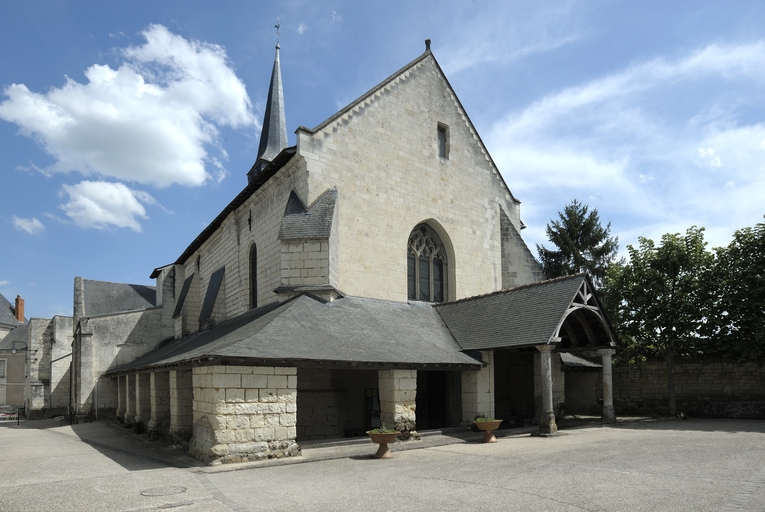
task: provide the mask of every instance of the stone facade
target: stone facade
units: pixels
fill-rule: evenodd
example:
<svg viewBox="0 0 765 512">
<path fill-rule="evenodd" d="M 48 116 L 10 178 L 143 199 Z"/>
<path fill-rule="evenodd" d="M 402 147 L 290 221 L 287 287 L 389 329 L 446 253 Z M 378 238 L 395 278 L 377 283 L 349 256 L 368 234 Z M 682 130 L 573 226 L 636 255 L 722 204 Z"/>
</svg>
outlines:
<svg viewBox="0 0 765 512">
<path fill-rule="evenodd" d="M 379 394 L 381 413 L 380 417 L 383 425 L 388 428 L 393 428 L 401 432 L 399 437 L 404 440 L 412 438 L 420 438 L 416 431 L 416 408 L 417 374 L 416 370 L 379 370 Z"/>
<path fill-rule="evenodd" d="M 481 351 L 482 360 L 489 364 L 477 372 L 462 372 L 462 425 L 470 425 L 474 421 L 476 417 L 494 417 L 495 413 L 495 396 L 494 355 L 493 351 Z"/>
<path fill-rule="evenodd" d="M 675 387 L 677 410 L 686 414 L 700 416 L 746 418 L 765 418 L 765 367 L 756 362 L 742 363 L 675 361 Z M 668 414 L 666 367 L 664 361 L 649 361 L 636 365 L 613 367 L 614 405 L 619 413 Z"/>
<path fill-rule="evenodd" d="M 169 376 L 170 418 L 169 435 L 173 444 L 182 445 L 188 445 L 193 433 L 193 382 L 191 370 L 169 370 Z"/>
<path fill-rule="evenodd" d="M 223 462 L 241 462 L 300 454 L 300 447 L 295 443 L 297 416 L 297 369 L 285 367 L 219 366 L 195 367 L 192 372 L 194 393 L 193 412 L 193 435 L 190 447 L 190 453 L 206 463 Z"/>
</svg>

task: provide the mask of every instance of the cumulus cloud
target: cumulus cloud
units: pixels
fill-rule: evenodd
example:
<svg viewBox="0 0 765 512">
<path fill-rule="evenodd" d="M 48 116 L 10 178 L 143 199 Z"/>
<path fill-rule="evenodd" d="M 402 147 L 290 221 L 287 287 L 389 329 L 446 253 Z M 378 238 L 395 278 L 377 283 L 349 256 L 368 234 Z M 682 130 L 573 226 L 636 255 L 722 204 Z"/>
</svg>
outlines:
<svg viewBox="0 0 765 512">
<path fill-rule="evenodd" d="M 0 286 L 5 286 L 11 283 L 7 280 L 0 280 Z"/>
<path fill-rule="evenodd" d="M 74 185 L 64 185 L 63 189 L 68 198 L 68 202 L 59 206 L 69 218 L 80 227 L 89 228 L 106 229 L 110 227 L 129 228 L 138 232 L 143 231 L 138 219 L 148 219 L 143 203 L 148 204 L 156 204 L 154 198 L 145 192 L 131 189 L 121 183 L 115 183 L 100 181 L 84 181 Z"/>
<path fill-rule="evenodd" d="M 35 235 L 40 233 L 45 230 L 44 225 L 36 218 L 20 218 L 13 215 L 12 220 L 13 224 L 17 230 L 22 231 Z"/>
<path fill-rule="evenodd" d="M 0 118 L 18 125 L 22 134 L 36 139 L 56 161 L 45 172 L 74 172 L 163 187 L 173 184 L 196 186 L 221 176 L 216 158 L 207 153 L 209 148 L 217 149 L 219 134 L 217 126 L 239 127 L 256 124 L 244 84 L 236 75 L 222 46 L 184 39 L 160 25 L 151 25 L 142 33 L 146 40 L 145 44 L 120 50 L 124 61 L 118 68 L 96 64 L 85 70 L 86 84 L 67 77 L 65 85 L 42 94 L 29 90 L 24 84 L 13 84 L 4 90 L 8 99 L 0 104 Z M 225 151 L 219 157 L 225 159 Z"/>
<path fill-rule="evenodd" d="M 308 29 L 308 27 L 302 22 L 300 22 L 297 29 L 298 33 L 301 34 L 305 33 Z"/>
</svg>

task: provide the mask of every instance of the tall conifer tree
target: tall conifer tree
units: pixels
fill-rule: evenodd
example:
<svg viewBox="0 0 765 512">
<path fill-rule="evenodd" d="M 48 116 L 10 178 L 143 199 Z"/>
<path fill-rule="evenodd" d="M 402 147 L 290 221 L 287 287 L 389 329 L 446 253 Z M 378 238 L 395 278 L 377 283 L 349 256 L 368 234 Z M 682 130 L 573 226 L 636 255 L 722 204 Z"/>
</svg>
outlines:
<svg viewBox="0 0 765 512">
<path fill-rule="evenodd" d="M 537 249 L 544 271 L 548 278 L 552 278 L 589 271 L 596 284 L 600 284 L 605 276 L 606 270 L 616 257 L 618 250 L 618 237 L 610 237 L 610 223 L 604 228 L 601 224 L 597 209 L 589 210 L 588 206 L 575 199 L 565 207 L 563 212 L 558 212 L 559 220 L 552 220 L 547 226 L 546 232 L 548 239 L 558 249 L 549 249 L 537 244 Z"/>
</svg>

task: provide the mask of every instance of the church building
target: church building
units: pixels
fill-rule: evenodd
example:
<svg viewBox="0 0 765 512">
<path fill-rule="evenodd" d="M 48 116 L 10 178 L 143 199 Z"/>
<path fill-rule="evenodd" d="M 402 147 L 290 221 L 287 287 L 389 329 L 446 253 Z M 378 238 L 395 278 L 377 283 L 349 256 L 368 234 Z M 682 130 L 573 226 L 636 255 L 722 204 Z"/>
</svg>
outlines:
<svg viewBox="0 0 765 512">
<path fill-rule="evenodd" d="M 382 425 L 400 430 L 402 439 L 417 439 L 421 430 L 469 425 L 477 416 L 493 416 L 511 423 L 538 420 L 541 433 L 553 433 L 563 408 L 602 413 L 604 421 L 614 421 L 610 364 L 617 342 L 587 275 L 547 280 L 521 236 L 520 202 L 511 192 L 433 54 L 428 40 L 423 53 L 315 128 L 297 127 L 295 146 L 289 146 L 277 44 L 258 155 L 243 189 L 173 262 L 154 270 L 155 290 L 76 280 L 71 406 L 76 414 L 113 415 L 152 434 L 188 444 L 192 455 L 208 463 L 247 461 L 300 454 L 299 441 L 353 436 Z M 118 297 L 113 305 L 102 297 Z"/>
</svg>

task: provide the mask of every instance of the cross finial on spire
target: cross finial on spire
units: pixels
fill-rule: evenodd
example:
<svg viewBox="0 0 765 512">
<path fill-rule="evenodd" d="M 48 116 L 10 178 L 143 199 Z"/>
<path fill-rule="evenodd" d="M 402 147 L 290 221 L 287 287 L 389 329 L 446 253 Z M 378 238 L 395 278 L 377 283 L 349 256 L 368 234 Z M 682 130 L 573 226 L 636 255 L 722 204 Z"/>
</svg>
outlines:
<svg viewBox="0 0 765 512">
<path fill-rule="evenodd" d="M 277 46 L 279 46 L 280 38 L 280 27 L 282 23 L 281 24 L 280 18 L 277 18 L 277 22 L 275 26 L 274 27 L 276 28 L 277 42 Z"/>
</svg>

